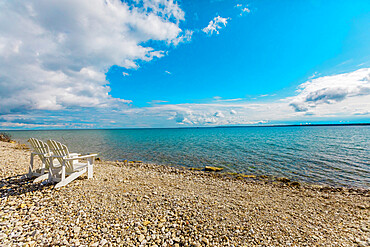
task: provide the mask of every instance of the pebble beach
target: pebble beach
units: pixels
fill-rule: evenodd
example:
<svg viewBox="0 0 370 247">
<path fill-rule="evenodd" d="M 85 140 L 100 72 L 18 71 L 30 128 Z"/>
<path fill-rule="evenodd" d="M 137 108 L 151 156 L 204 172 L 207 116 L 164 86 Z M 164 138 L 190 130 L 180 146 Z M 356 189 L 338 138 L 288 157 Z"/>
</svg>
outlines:
<svg viewBox="0 0 370 247">
<path fill-rule="evenodd" d="M 59 189 L 55 189 L 53 184 L 45 185 L 32 183 L 32 179 L 21 179 L 21 175 L 27 174 L 30 155 L 30 151 L 15 143 L 0 142 L 0 246 L 370 246 L 370 194 L 368 190 L 357 188 L 336 188 L 290 181 L 283 178 L 272 180 L 267 177 L 257 177 L 250 175 L 227 174 L 137 162 L 96 161 L 94 167 L 94 177 L 88 180 L 86 175 Z"/>
</svg>

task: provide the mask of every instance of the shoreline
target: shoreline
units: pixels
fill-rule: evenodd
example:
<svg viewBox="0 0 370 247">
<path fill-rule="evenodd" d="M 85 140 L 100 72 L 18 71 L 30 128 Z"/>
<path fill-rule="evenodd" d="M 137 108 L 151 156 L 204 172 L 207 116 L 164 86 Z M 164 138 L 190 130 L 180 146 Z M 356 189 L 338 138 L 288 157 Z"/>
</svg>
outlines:
<svg viewBox="0 0 370 247">
<path fill-rule="evenodd" d="M 43 186 L 19 179 L 19 175 L 26 173 L 28 165 L 30 150 L 16 149 L 16 144 L 0 142 L 0 190 L 1 194 L 0 225 L 0 245 L 27 243 L 31 246 L 38 245 L 93 246 L 146 246 L 236 246 L 245 245 L 250 246 L 273 245 L 277 246 L 296 245 L 350 246 L 370 244 L 370 232 L 368 224 L 370 217 L 370 207 L 369 190 L 310 186 L 303 184 L 299 186 L 291 186 L 289 181 L 267 181 L 263 179 L 244 178 L 237 175 L 198 171 L 182 168 L 151 164 L 108 161 L 97 161 L 95 165 L 94 178 L 89 180 L 85 177 L 59 189 L 54 189 L 52 185 Z"/>
<path fill-rule="evenodd" d="M 370 183 L 367 172 L 367 161 L 369 156 L 366 150 L 366 135 L 361 135 L 364 139 L 356 138 L 356 148 L 348 148 L 341 142 L 335 142 L 336 147 L 327 154 L 325 152 L 325 145 L 321 144 L 311 150 L 312 143 L 301 146 L 300 142 L 281 145 L 279 143 L 280 137 L 267 144 L 260 140 L 255 146 L 239 141 L 237 146 L 226 141 L 230 146 L 226 154 L 217 154 L 217 150 L 225 146 L 206 138 L 209 134 L 205 134 L 201 131 L 199 135 L 199 143 L 191 144 L 192 132 L 186 132 L 183 146 L 168 145 L 173 144 L 174 138 L 161 138 L 160 143 L 156 143 L 154 136 L 163 132 L 155 134 L 145 132 L 137 134 L 122 132 L 94 132 L 90 134 L 83 132 L 68 132 L 67 136 L 72 140 L 76 135 L 84 140 L 96 143 L 91 149 L 84 147 L 83 142 L 79 142 L 77 139 L 69 143 L 63 139 L 64 134 L 53 131 L 49 133 L 32 132 L 28 134 L 24 132 L 18 134 L 13 133 L 16 141 L 23 143 L 33 135 L 45 140 L 49 138 L 59 140 L 70 145 L 71 149 L 77 149 L 81 152 L 100 152 L 103 159 L 110 161 L 129 159 L 130 160 L 141 160 L 147 163 L 163 164 L 177 167 L 181 166 L 199 168 L 209 165 L 223 167 L 225 171 L 232 173 L 236 172 L 246 175 L 266 175 L 272 178 L 284 177 L 300 183 L 319 184 L 323 186 L 352 188 L 357 189 L 370 189 Z M 90 140 L 90 136 L 104 136 L 108 133 L 118 137 L 123 137 L 122 142 L 118 139 L 112 142 L 102 139 Z M 161 154 L 157 156 L 153 147 L 160 144 Z M 144 138 L 148 138 L 145 146 L 141 147 L 140 138 Z M 176 136 L 182 136 L 182 132 L 164 132 Z M 357 134 L 368 134 L 363 127 Z M 212 143 L 211 148 L 203 147 L 206 142 Z M 320 137 L 323 131 L 318 131 L 314 136 Z M 235 134 L 242 141 L 239 129 Z M 288 139 L 282 137 L 281 141 L 291 143 Z M 213 133 L 222 136 L 223 131 Z M 269 151 L 269 145 L 273 145 L 273 149 Z M 285 132 L 278 131 L 283 137 Z M 301 136 L 303 132 L 299 131 L 297 135 Z M 196 153 L 199 149 L 204 153 Z"/>
<path fill-rule="evenodd" d="M 147 162 L 131 160 L 100 160 L 103 162 L 109 162 L 118 163 L 126 165 L 133 164 L 148 164 L 156 166 L 172 167 L 177 169 L 184 170 L 188 170 L 197 172 L 212 173 L 216 176 L 221 176 L 228 177 L 232 179 L 244 179 L 248 181 L 261 182 L 268 183 L 276 185 L 292 187 L 295 188 L 316 189 L 328 191 L 352 191 L 366 195 L 368 193 L 370 197 L 370 188 L 366 188 L 358 186 L 339 184 L 334 185 L 323 183 L 298 180 L 291 179 L 287 177 L 265 174 L 247 174 L 235 172 L 224 171 L 223 167 L 212 166 L 208 166 L 213 169 L 217 169 L 221 168 L 223 170 L 207 170 L 207 166 L 204 167 L 188 167 L 180 165 L 174 164 L 162 164 L 151 162 Z"/>
<path fill-rule="evenodd" d="M 344 184 L 337 184 L 339 183 L 332 184 L 321 182 L 310 181 L 299 179 L 294 179 L 287 177 L 268 174 L 248 174 L 236 172 L 228 171 L 224 167 L 210 166 L 216 168 L 223 168 L 215 173 L 225 176 L 233 177 L 238 179 L 261 180 L 265 182 L 274 183 L 281 183 L 287 186 L 299 187 L 302 186 L 309 188 L 337 191 L 344 190 L 346 189 L 350 191 L 359 191 L 364 194 L 365 193 L 370 193 L 370 187 L 363 187 L 354 185 Z M 127 160 L 102 159 L 102 158 L 98 156 L 98 160 L 102 162 L 134 163 L 150 164 L 154 165 L 163 166 L 167 166 L 182 169 L 187 169 L 193 171 L 206 171 L 205 166 L 201 167 L 190 167 L 178 164 L 170 163 L 159 163 L 147 161 Z M 10 144 L 11 143 L 18 145 L 18 148 L 28 150 L 29 146 L 24 140 L 11 140 Z"/>
</svg>

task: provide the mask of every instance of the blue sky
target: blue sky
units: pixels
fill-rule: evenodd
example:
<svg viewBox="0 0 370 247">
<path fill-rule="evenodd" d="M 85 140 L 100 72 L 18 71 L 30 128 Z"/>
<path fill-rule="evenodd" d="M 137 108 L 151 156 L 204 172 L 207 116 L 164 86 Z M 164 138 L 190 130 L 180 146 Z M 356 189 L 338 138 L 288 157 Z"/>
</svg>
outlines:
<svg viewBox="0 0 370 247">
<path fill-rule="evenodd" d="M 187 1 L 149 0 L 121 2 L 117 0 L 71 1 L 64 0 L 57 3 L 46 1 L 0 1 L 0 119 L 0 129 L 156 127 L 288 124 L 315 123 L 370 122 L 370 1 L 349 1 Z"/>
<path fill-rule="evenodd" d="M 348 72 L 365 62 L 369 62 L 370 54 L 370 32 L 366 32 L 370 27 L 370 4 L 351 5 L 347 2 L 340 3 L 333 1 L 329 4 L 300 1 L 292 6 L 292 1 L 256 1 L 246 4 L 252 11 L 240 17 L 240 8 L 235 8 L 236 2 L 222 1 L 213 3 L 194 5 L 184 3 L 184 10 L 189 16 L 184 26 L 194 28 L 207 26 L 210 19 L 216 16 L 231 18 L 226 27 L 220 30 L 220 34 L 209 36 L 202 32 L 195 34 L 191 42 L 169 50 L 167 56 L 147 64 L 135 72 L 125 71 L 133 76 L 122 77 L 121 70 L 112 70 L 108 75 L 111 83 L 112 95 L 119 97 L 134 98 L 137 106 L 145 106 L 153 97 L 153 92 L 157 100 L 167 100 L 173 103 L 186 103 L 190 101 L 197 101 L 218 96 L 225 98 L 242 98 L 274 93 L 282 89 L 288 89 L 291 94 L 295 87 L 319 70 L 321 74 L 328 74 Z M 164 71 L 170 71 L 170 75 Z M 341 65 L 344 62 L 350 63 Z"/>
</svg>

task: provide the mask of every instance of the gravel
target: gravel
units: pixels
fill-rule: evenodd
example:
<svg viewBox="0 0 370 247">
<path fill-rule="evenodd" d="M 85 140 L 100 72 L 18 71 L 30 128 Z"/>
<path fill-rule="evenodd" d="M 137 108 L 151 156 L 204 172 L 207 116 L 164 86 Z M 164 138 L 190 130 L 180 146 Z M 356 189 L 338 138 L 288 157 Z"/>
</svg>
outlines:
<svg viewBox="0 0 370 247">
<path fill-rule="evenodd" d="M 325 187 L 317 185 L 308 185 L 294 186 L 284 179 L 274 181 L 264 178 L 258 179 L 254 176 L 234 176 L 210 172 L 135 162 L 97 161 L 94 167 L 94 179 L 88 179 L 84 176 L 59 189 L 54 189 L 54 185 L 33 184 L 32 180 L 20 179 L 21 175 L 27 173 L 30 151 L 16 148 L 16 144 L 0 142 L 0 246 L 38 246 L 42 245 L 63 246 L 370 246 L 370 208 L 369 191 L 358 189 Z"/>
</svg>

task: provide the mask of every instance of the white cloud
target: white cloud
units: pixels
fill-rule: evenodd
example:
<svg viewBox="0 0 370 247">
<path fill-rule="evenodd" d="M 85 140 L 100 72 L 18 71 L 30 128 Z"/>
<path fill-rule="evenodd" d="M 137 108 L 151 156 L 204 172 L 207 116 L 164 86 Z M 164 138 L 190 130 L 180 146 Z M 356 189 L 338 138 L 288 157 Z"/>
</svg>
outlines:
<svg viewBox="0 0 370 247">
<path fill-rule="evenodd" d="M 174 0 L 152 0 L 136 1 L 137 5 L 130 5 L 119 0 L 83 0 L 79 1 L 67 0 L 53 1 L 43 0 L 15 1 L 3 1 L 0 6 L 0 114 L 6 114 L 31 110 L 59 110 L 74 107 L 123 107 L 130 100 L 116 99 L 109 95 L 110 89 L 104 75 L 113 64 L 129 69 L 138 67 L 137 62 L 142 61 L 149 61 L 154 58 L 163 56 L 166 52 L 142 44 L 149 40 L 178 44 L 191 38 L 191 31 L 186 31 L 183 37 L 179 24 L 184 18 L 184 13 Z M 124 72 L 123 76 L 129 75 Z"/>
<path fill-rule="evenodd" d="M 233 7 L 240 9 L 238 10 L 240 10 L 240 14 L 238 15 L 243 16 L 245 14 L 247 14 L 251 12 L 251 11 L 248 7 L 248 5 L 238 4 Z"/>
<path fill-rule="evenodd" d="M 202 31 L 206 33 L 211 35 L 215 33 L 215 34 L 219 34 L 219 30 L 223 27 L 222 26 L 226 27 L 227 22 L 229 18 L 225 18 L 218 16 L 209 22 L 208 26 L 202 29 Z"/>
<path fill-rule="evenodd" d="M 129 73 L 123 72 L 122 73 L 122 74 L 125 78 L 125 76 L 129 76 Z"/>
<path fill-rule="evenodd" d="M 185 43 L 191 41 L 192 36 L 194 33 L 194 31 L 190 30 L 184 30 L 186 31 L 178 35 L 179 36 L 171 41 L 174 46 L 176 46 L 180 43 Z"/>
<path fill-rule="evenodd" d="M 246 7 L 241 9 L 242 13 L 239 15 L 242 15 L 244 13 L 250 13 L 251 12 L 249 8 Z"/>
<path fill-rule="evenodd" d="M 165 73 L 170 75 L 171 73 L 172 72 L 166 71 L 165 72 Z"/>
<path fill-rule="evenodd" d="M 152 100 L 151 102 L 147 102 L 147 103 L 152 104 L 158 104 L 162 103 L 166 103 L 169 101 L 159 100 Z"/>
<path fill-rule="evenodd" d="M 361 99 L 363 96 L 370 95 L 370 68 L 365 68 L 350 73 L 340 74 L 332 76 L 326 76 L 311 80 L 300 85 L 296 96 L 289 98 L 290 104 L 296 112 L 305 112 L 311 110 L 317 106 L 323 104 L 332 104 L 337 103 L 349 98 L 354 98 Z"/>
<path fill-rule="evenodd" d="M 214 96 L 216 97 L 212 97 L 218 102 L 226 102 L 239 101 L 243 100 L 243 98 L 239 98 L 227 99 L 223 99 L 220 97 Z"/>
<path fill-rule="evenodd" d="M 224 118 L 226 116 L 221 112 L 217 112 L 213 115 L 216 117 L 220 118 Z"/>
</svg>

